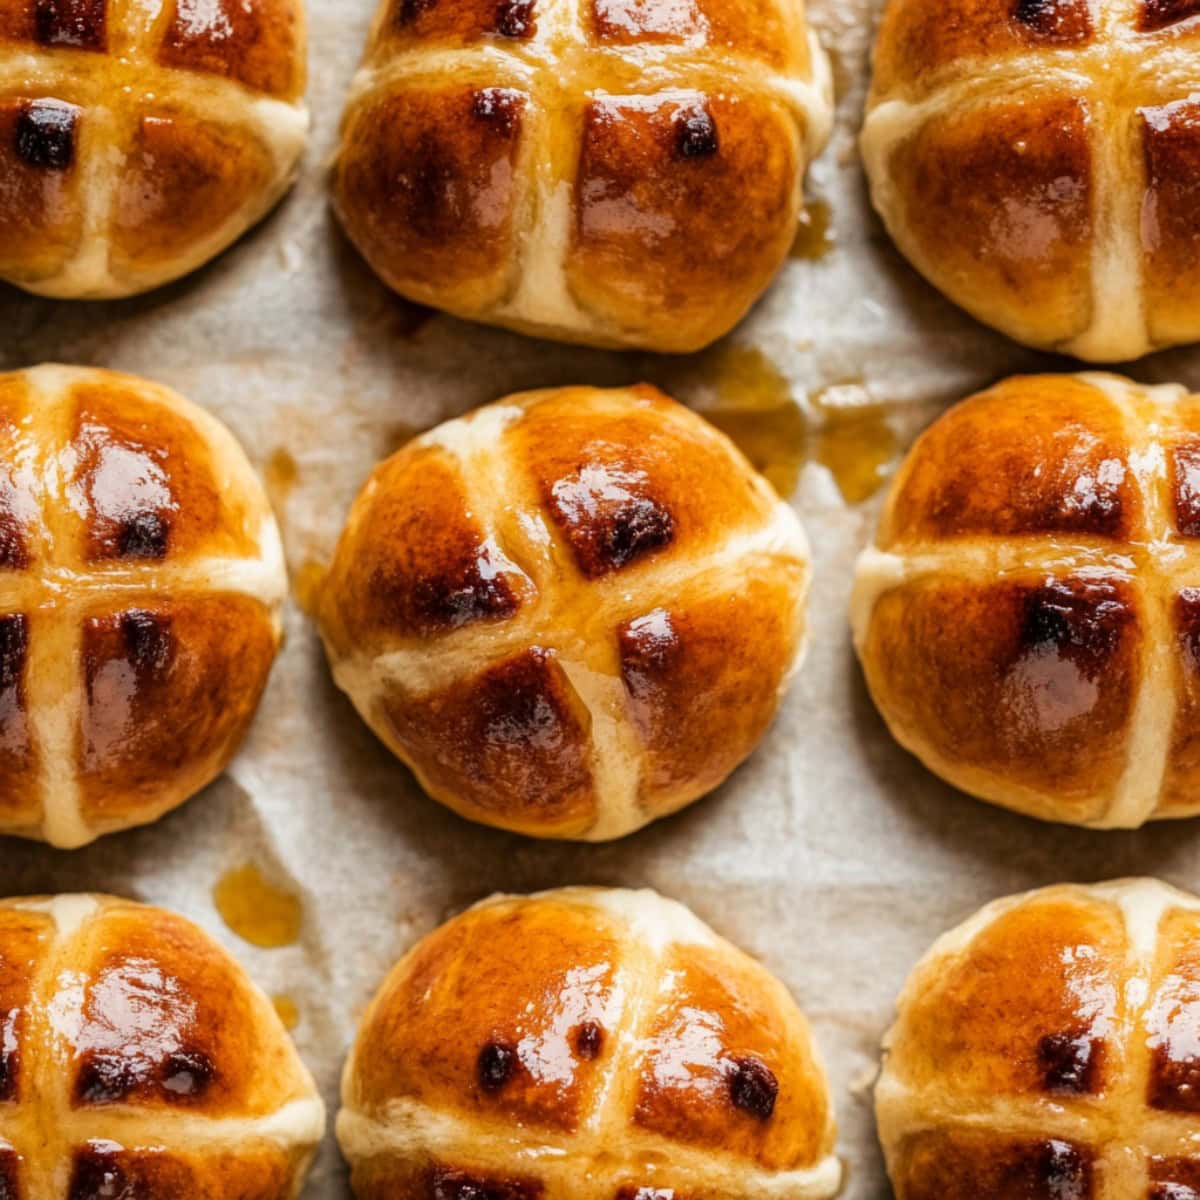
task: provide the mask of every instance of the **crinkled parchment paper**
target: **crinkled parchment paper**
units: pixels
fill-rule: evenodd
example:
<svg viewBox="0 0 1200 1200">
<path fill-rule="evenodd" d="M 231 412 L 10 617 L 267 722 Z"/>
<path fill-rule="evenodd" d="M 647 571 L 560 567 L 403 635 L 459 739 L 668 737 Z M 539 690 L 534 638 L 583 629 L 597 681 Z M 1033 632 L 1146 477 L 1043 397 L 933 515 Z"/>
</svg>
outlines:
<svg viewBox="0 0 1200 1200">
<path fill-rule="evenodd" d="M 866 693 L 852 654 L 846 614 L 854 558 L 872 529 L 879 497 L 850 507 L 820 461 L 807 464 L 793 498 L 815 543 L 812 655 L 758 754 L 715 796 L 628 840 L 602 847 L 537 843 L 467 824 L 427 799 L 333 689 L 312 624 L 293 602 L 287 614 L 287 641 L 250 740 L 226 777 L 161 824 L 67 855 L 12 841 L 0 845 L 0 893 L 98 889 L 178 908 L 222 938 L 268 991 L 292 996 L 301 1010 L 296 1039 L 334 1109 L 339 1069 L 364 1002 L 400 953 L 449 914 L 490 892 L 584 883 L 654 887 L 681 900 L 783 977 L 812 1019 L 831 1073 L 852 1200 L 887 1196 L 868 1099 L 878 1044 L 905 973 L 936 935 L 994 896 L 1056 881 L 1150 872 L 1187 887 L 1200 883 L 1200 824 L 1171 822 L 1139 833 L 1094 834 L 1034 823 L 970 801 L 938 782 L 891 742 Z M 830 206 L 836 244 L 819 260 L 791 260 L 776 285 L 724 348 L 692 360 L 603 353 L 546 344 L 420 312 L 388 295 L 339 236 L 327 210 L 325 176 L 344 93 L 355 68 L 375 0 L 311 0 L 314 138 L 299 186 L 277 215 L 198 276 L 142 299 L 101 305 L 50 303 L 0 288 L 0 369 L 56 360 L 136 371 L 174 386 L 225 419 L 263 469 L 286 452 L 298 465 L 295 486 L 274 488 L 292 569 L 328 556 L 348 505 L 372 465 L 408 435 L 513 390 L 572 382 L 611 384 L 647 379 L 702 407 L 712 404 L 729 361 L 768 363 L 814 426 L 830 415 L 812 400 L 833 384 L 842 400 L 885 404 L 900 446 L 949 402 L 1006 373 L 1064 363 L 1040 359 L 972 323 L 918 279 L 894 252 L 870 211 L 855 146 L 875 20 L 875 0 L 815 0 L 812 19 L 837 65 L 839 120 L 833 143 L 811 171 L 810 193 Z M 225 871 L 249 862 L 304 899 L 302 939 L 288 949 L 257 950 L 226 929 L 212 902 L 212 886 Z M 1134 367 L 1140 378 L 1200 383 L 1200 357 L 1175 351 Z M 348 1197 L 344 1169 L 330 1135 L 306 1196 L 330 1200 Z"/>
</svg>

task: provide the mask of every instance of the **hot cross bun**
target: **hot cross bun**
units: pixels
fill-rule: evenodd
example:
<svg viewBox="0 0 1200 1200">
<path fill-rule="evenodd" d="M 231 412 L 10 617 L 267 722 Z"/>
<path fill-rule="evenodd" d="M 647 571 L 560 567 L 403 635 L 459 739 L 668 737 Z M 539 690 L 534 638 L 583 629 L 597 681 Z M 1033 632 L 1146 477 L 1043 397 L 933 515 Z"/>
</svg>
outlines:
<svg viewBox="0 0 1200 1200">
<path fill-rule="evenodd" d="M 803 170 L 826 142 L 833 118 L 829 66 L 807 23 L 799 0 L 383 0 L 345 114 L 335 185 L 335 206 L 350 237 L 387 284 L 411 299 L 472 319 L 566 341 L 676 351 L 695 350 L 732 329 L 767 286 L 789 252 L 801 210 Z"/>
<path fill-rule="evenodd" d="M 392 971 L 366 1013 L 344 1075 L 338 1133 L 358 1200 L 493 1200 L 830 1200 L 840 1183 L 830 1094 L 807 1023 L 784 987 L 761 966 L 715 935 L 686 909 L 651 892 L 568 889 L 532 897 L 493 897 L 422 940 Z"/>
<path fill-rule="evenodd" d="M 878 1126 L 897 1200 L 1189 1200 L 1200 1193 L 1200 1154 L 1195 1133 L 1200 1101 L 1200 1068 L 1196 1032 L 1200 1025 L 1200 900 L 1153 880 L 1144 879 L 1089 886 L 1061 886 L 996 901 L 937 942 L 912 973 L 900 998 L 898 1020 L 886 1038 L 883 1070 L 876 1091 Z"/>
<path fill-rule="evenodd" d="M 1200 25 L 1194 0 L 958 0 L 951 9 L 939 0 L 888 0 L 875 53 L 875 74 L 861 143 L 875 203 L 902 251 L 927 278 L 975 316 L 1022 342 L 1101 362 L 1126 361 L 1167 345 L 1200 340 L 1200 228 L 1194 218 L 1200 190 L 1200 100 L 1195 63 L 1200 49 Z"/>
<path fill-rule="evenodd" d="M 286 577 L 277 527 L 261 485 L 232 435 L 215 419 L 172 392 L 142 380 L 98 370 L 43 367 L 0 376 L 0 833 L 42 838 L 59 847 L 77 847 L 107 832 L 153 821 L 201 789 L 223 769 L 249 727 L 278 647 Z"/>
<path fill-rule="evenodd" d="M 109 897 L 66 894 L 58 897 L 0 901 L 0 1198 L 15 1200 L 295 1200 L 324 1129 L 324 1106 L 269 1000 L 209 936 L 176 914 Z"/>
<path fill-rule="evenodd" d="M 899 473 L 885 507 L 876 542 L 859 560 L 853 616 L 856 643 L 873 697 L 896 738 L 945 779 L 976 796 L 1041 818 L 1099 827 L 1136 827 L 1148 820 L 1200 813 L 1200 398 L 1177 386 L 1144 387 L 1112 375 L 1087 374 L 1014 378 L 949 410 L 917 443 Z"/>
<path fill-rule="evenodd" d="M 419 437 L 376 469 L 353 508 L 319 601 L 321 627 L 337 681 L 380 737 L 411 766 L 428 793 L 474 820 L 538 836 L 599 840 L 620 837 L 714 789 L 753 749 L 770 722 L 802 650 L 810 569 L 806 540 L 797 518 L 721 432 L 652 388 L 602 391 L 580 387 L 513 396 Z"/>
<path fill-rule="evenodd" d="M 121 297 L 136 294 L 176 279 L 210 260 L 262 217 L 289 187 L 307 134 L 308 118 L 302 100 L 305 84 L 305 27 L 302 0 L 0 0 L 0 278 L 42 295 L 65 298 Z"/>
</svg>

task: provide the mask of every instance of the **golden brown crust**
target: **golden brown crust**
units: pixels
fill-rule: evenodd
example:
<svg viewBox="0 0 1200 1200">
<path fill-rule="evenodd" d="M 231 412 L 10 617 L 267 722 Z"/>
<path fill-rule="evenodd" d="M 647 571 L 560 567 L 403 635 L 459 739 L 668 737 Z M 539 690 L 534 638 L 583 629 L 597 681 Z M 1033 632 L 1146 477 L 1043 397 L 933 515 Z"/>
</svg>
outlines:
<svg viewBox="0 0 1200 1200">
<path fill-rule="evenodd" d="M 681 323 L 701 345 L 713 341 L 739 320 L 766 287 L 793 240 L 800 196 L 795 186 L 800 149 L 794 123 L 782 106 L 765 100 L 708 94 L 696 91 L 662 96 L 594 99 L 586 106 L 575 187 L 573 239 L 565 264 L 567 282 L 577 302 L 609 328 L 633 327 L 633 337 L 646 337 L 645 309 L 660 315 L 648 332 L 670 346 Z"/>
<path fill-rule="evenodd" d="M 81 656 L 86 697 L 82 714 L 78 764 L 83 818 L 93 824 L 137 820 L 146 809 L 161 806 L 163 791 L 188 797 L 198 791 L 225 765 L 231 750 L 242 742 L 255 713 L 278 646 L 277 623 L 271 609 L 249 596 L 215 595 L 164 602 L 152 596 L 141 597 L 136 606 L 85 618 Z"/>
<path fill-rule="evenodd" d="M 882 516 L 877 546 L 861 558 L 854 611 L 856 640 L 871 691 L 897 739 L 947 780 L 976 796 L 1046 819 L 1101 826 L 1135 826 L 1151 818 L 1196 812 L 1198 679 L 1192 557 L 1200 520 L 1200 399 L 1173 387 L 1147 389 L 1112 376 L 1014 378 L 955 407 L 924 434 L 901 469 Z"/>
<path fill-rule="evenodd" d="M 808 574 L 806 545 L 793 516 L 720 433 L 651 387 L 622 391 L 576 388 L 512 397 L 413 442 L 376 470 L 353 507 L 322 593 L 319 621 L 336 678 L 380 737 L 411 766 L 429 793 L 470 818 L 533 835 L 603 839 L 622 835 L 691 801 L 717 785 L 749 754 L 771 720 L 800 648 Z M 672 645 L 652 644 L 645 622 L 669 613 Z"/>
<path fill-rule="evenodd" d="M 1192 1038 L 1200 989 L 1200 900 L 1148 879 L 1084 886 L 1063 886 L 997 901 L 936 943 L 910 977 L 900 998 L 897 1022 L 885 1040 L 885 1062 L 875 1096 L 879 1128 L 897 1200 L 922 1200 L 967 1195 L 984 1200 L 1053 1200 L 1107 1196 L 1131 1200 L 1183 1200 L 1200 1175 L 1192 1134 L 1199 1077 Z"/>
<path fill-rule="evenodd" d="M 205 934 L 175 914 L 105 897 L 65 896 L 52 899 L 0 901 L 0 1042 L 0 1119 L 5 1143 L 0 1178 L 16 1200 L 91 1200 L 108 1195 L 291 1200 L 319 1138 L 324 1114 L 315 1087 L 266 997 L 251 984 L 238 965 Z"/>
<path fill-rule="evenodd" d="M 787 256 L 801 207 L 802 170 L 827 138 L 832 106 L 827 63 L 810 39 L 802 6 L 769 0 L 597 0 L 574 9 L 513 0 L 381 0 L 363 66 L 347 105 L 334 187 L 336 208 L 351 239 L 388 285 L 412 299 L 474 319 L 564 340 L 676 351 L 696 350 L 729 330 L 756 300 Z"/>
<path fill-rule="evenodd" d="M 390 286 L 425 303 L 441 298 L 452 307 L 492 306 L 505 298 L 512 284 L 512 242 L 517 201 L 515 167 L 521 144 L 527 98 L 519 89 L 462 85 L 396 90 L 353 112 L 345 128 L 336 184 L 336 201 L 341 218 L 358 247 Z"/>
<path fill-rule="evenodd" d="M 805 1021 L 780 984 L 681 909 L 651 894 L 572 889 L 530 898 L 496 898 L 461 915 L 425 939 L 396 966 L 367 1012 L 346 1072 L 339 1132 L 358 1198 L 496 1195 L 508 1200 L 631 1199 L 650 1183 L 679 1196 L 761 1197 L 770 1187 L 796 1196 L 830 1197 L 837 1184 L 830 1097 Z M 558 1153 L 516 1153 L 553 1145 Z"/>
<path fill-rule="evenodd" d="M 249 727 L 279 643 L 278 611 L 286 585 L 277 534 L 264 493 L 240 449 L 224 427 L 174 394 L 129 376 L 53 367 L 0 377 L 0 440 L 6 440 L 6 466 L 0 476 L 0 832 L 40 837 L 62 846 L 77 846 L 105 832 L 151 821 L 201 789 L 224 768 Z"/>
<path fill-rule="evenodd" d="M 1196 36 L 1194 0 L 1140 0 L 1132 5 L 1078 0 L 967 0 L 948 10 L 934 0 L 890 0 L 881 23 L 862 143 L 875 204 L 901 249 L 927 278 L 970 313 L 1020 341 L 1099 362 L 1130 361 L 1158 348 L 1199 338 L 1200 249 L 1192 215 L 1196 206 L 1197 104 L 1184 64 Z"/>
<path fill-rule="evenodd" d="M 0 277 L 40 294 L 66 298 L 128 296 L 179 277 L 213 257 L 264 215 L 287 188 L 305 138 L 305 28 L 301 0 L 186 0 L 164 5 L 108 4 L 106 0 L 4 0 L 0 16 Z"/>
<path fill-rule="evenodd" d="M 894 221 L 902 247 L 918 267 L 972 314 L 998 325 L 1022 341 L 1058 346 L 1084 331 L 1090 323 L 1093 227 L 1092 119 L 1086 100 L 1033 92 L 1016 104 L 1006 101 L 956 106 L 927 120 L 895 145 L 884 165 Z"/>
<path fill-rule="evenodd" d="M 587 710 L 563 672 L 555 653 L 536 646 L 436 692 L 425 696 L 385 692 L 379 702 L 387 740 L 416 770 L 425 789 L 466 816 L 541 836 L 571 836 L 584 832 L 596 822 L 596 807 Z"/>
<path fill-rule="evenodd" d="M 933 423 L 899 471 L 878 537 L 879 548 L 957 538 L 1050 535 L 1127 539 L 1142 521 L 1141 496 L 1129 468 L 1130 440 L 1119 405 L 1088 382 L 1068 376 L 1038 376 L 1009 379 L 955 407 L 952 418 Z"/>
</svg>

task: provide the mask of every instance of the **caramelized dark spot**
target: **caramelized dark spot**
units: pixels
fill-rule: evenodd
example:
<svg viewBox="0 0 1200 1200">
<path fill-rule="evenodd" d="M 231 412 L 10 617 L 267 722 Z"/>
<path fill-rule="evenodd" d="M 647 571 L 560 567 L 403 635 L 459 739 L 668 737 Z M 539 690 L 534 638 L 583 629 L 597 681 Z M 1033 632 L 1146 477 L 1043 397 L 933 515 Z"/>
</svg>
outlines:
<svg viewBox="0 0 1200 1200">
<path fill-rule="evenodd" d="M 517 1058 L 515 1050 L 510 1046 L 497 1042 L 490 1042 L 481 1050 L 477 1064 L 477 1073 L 480 1084 L 486 1092 L 493 1093 L 500 1091 L 509 1080 L 516 1066 Z"/>
<path fill-rule="evenodd" d="M 1196 1113 L 1200 1112 L 1200 1057 L 1190 1056 L 1175 1057 L 1169 1044 L 1163 1044 L 1155 1048 L 1147 1101 L 1154 1109 Z"/>
<path fill-rule="evenodd" d="M 488 88 L 476 92 L 472 104 L 472 114 L 477 118 L 494 125 L 507 136 L 512 133 L 517 117 L 523 106 L 522 94 L 513 89 L 501 88 Z"/>
<path fill-rule="evenodd" d="M 661 677 L 680 647 L 680 641 L 674 627 L 670 613 L 662 608 L 635 620 L 618 629 L 618 635 L 623 682 L 634 699 L 650 697 L 657 692 Z"/>
<path fill-rule="evenodd" d="M 74 106 L 60 101 L 47 99 L 28 102 L 19 114 L 15 127 L 15 147 L 17 155 L 27 164 L 40 169 L 61 171 L 71 168 L 75 155 L 75 135 L 80 110 Z"/>
<path fill-rule="evenodd" d="M 1144 0 L 1139 17 L 1138 27 L 1141 32 L 1155 32 L 1200 14 L 1200 0 Z"/>
<path fill-rule="evenodd" d="M 94 1052 L 85 1059 L 80 1068 L 76 1083 L 76 1095 L 81 1102 L 91 1104 L 103 1104 L 120 1102 L 136 1089 L 141 1081 L 135 1066 L 130 1060 L 115 1054 L 103 1052 Z"/>
<path fill-rule="evenodd" d="M 677 1200 L 677 1193 L 672 1189 L 659 1189 L 644 1187 L 627 1186 L 620 1189 L 617 1194 L 617 1200 Z"/>
<path fill-rule="evenodd" d="M 1200 674 L 1200 588 L 1185 588 L 1180 590 L 1176 606 L 1176 620 L 1179 641 L 1187 667 L 1194 674 Z"/>
<path fill-rule="evenodd" d="M 209 1088 L 216 1076 L 215 1066 L 207 1056 L 199 1052 L 190 1051 L 171 1054 L 162 1066 L 162 1088 L 173 1096 L 189 1098 L 200 1096 Z"/>
<path fill-rule="evenodd" d="M 394 20 L 395 24 L 402 27 L 413 23 L 424 13 L 432 9 L 436 5 L 436 0 L 400 0 L 394 11 Z"/>
<path fill-rule="evenodd" d="M 1059 1140 L 1051 1140 L 1040 1146 L 1032 1164 L 1034 1181 L 1043 1189 L 1035 1194 L 1045 1196 L 1050 1200 L 1085 1200 L 1092 1195 L 1092 1169 L 1090 1159 L 1086 1158 L 1077 1147 Z"/>
<path fill-rule="evenodd" d="M 763 1121 L 769 1120 L 773 1116 L 779 1089 L 778 1081 L 772 1071 L 757 1057 L 747 1057 L 735 1061 L 729 1077 L 730 1097 L 736 1107 Z"/>
<path fill-rule="evenodd" d="M 147 511 L 134 514 L 122 522 L 118 537 L 118 553 L 121 558 L 134 559 L 153 559 L 160 560 L 166 557 L 168 547 L 169 529 L 167 521 L 157 512 Z"/>
<path fill-rule="evenodd" d="M 106 50 L 106 0 L 37 0 L 35 15 L 35 35 L 39 43 L 45 46 L 65 46 L 96 51 Z"/>
<path fill-rule="evenodd" d="M 1200 537 L 1200 443 L 1185 443 L 1175 447 L 1171 454 L 1171 483 L 1174 497 L 1176 529 L 1185 537 Z"/>
<path fill-rule="evenodd" d="M 1086 0 L 1017 0 L 1013 10 L 1013 18 L 1041 41 L 1060 43 L 1078 41 L 1087 37 L 1091 28 L 1091 19 Z"/>
<path fill-rule="evenodd" d="M 1153 1186 L 1148 1196 L 1148 1200 L 1200 1200 L 1200 1192 L 1188 1185 L 1172 1182 L 1162 1182 Z"/>
<path fill-rule="evenodd" d="M 124 613 L 120 619 L 120 628 L 128 657 L 140 677 L 147 677 L 161 674 L 171 662 L 173 643 L 167 619 L 149 612 L 137 610 Z"/>
<path fill-rule="evenodd" d="M 582 1059 L 591 1060 L 597 1059 L 603 1050 L 604 1038 L 604 1030 L 598 1023 L 590 1021 L 582 1024 L 575 1031 L 573 1042 L 576 1055 Z"/>
<path fill-rule="evenodd" d="M 430 1173 L 428 1183 L 428 1195 L 431 1200 L 534 1200 L 542 1194 L 543 1186 L 540 1181 L 531 1179 L 488 1177 L 476 1176 L 446 1168 L 434 1168 Z"/>
<path fill-rule="evenodd" d="M 708 157 L 717 153 L 719 148 L 717 128 L 714 119 L 704 105 L 698 103 L 679 110 L 674 117 L 676 155 L 685 158 Z"/>
<path fill-rule="evenodd" d="M 0 618 L 0 691 L 16 688 L 21 685 L 28 649 L 28 620 L 24 614 L 10 614 Z"/>
<path fill-rule="evenodd" d="M 1103 1042 L 1090 1036 L 1062 1033 L 1043 1036 L 1038 1045 L 1038 1059 L 1043 1072 L 1043 1087 L 1052 1092 L 1070 1094 L 1090 1094 L 1098 1091 L 1103 1048 Z"/>
<path fill-rule="evenodd" d="M 68 1192 L 68 1200 L 134 1200 L 130 1190 L 130 1182 L 121 1167 L 118 1158 L 120 1148 L 111 1143 L 92 1142 L 76 1152 L 73 1170 Z"/>
<path fill-rule="evenodd" d="M 675 533 L 673 516 L 648 493 L 649 481 L 642 472 L 590 464 L 580 467 L 574 475 L 556 481 L 550 489 L 550 501 L 555 517 L 567 530 L 580 568 L 588 578 L 596 578 L 623 567 L 671 542 Z"/>
<path fill-rule="evenodd" d="M 19 1181 L 19 1169 L 20 1159 L 14 1151 L 0 1151 L 0 1200 L 20 1200 L 21 1196 Z"/>
<path fill-rule="evenodd" d="M 1114 586 L 1105 582 L 1071 583 L 1048 581 L 1044 585 L 1029 592 L 1025 598 L 1024 615 L 1020 636 L 1022 652 L 1027 652 L 1050 646 L 1076 665 L 1085 676 L 1094 677 L 1101 672 L 1119 645 L 1123 631 L 1131 619 L 1131 611 Z"/>
<path fill-rule="evenodd" d="M 503 36 L 510 38 L 527 38 L 535 32 L 534 11 L 534 0 L 499 0 L 496 13 L 496 29 Z"/>
</svg>

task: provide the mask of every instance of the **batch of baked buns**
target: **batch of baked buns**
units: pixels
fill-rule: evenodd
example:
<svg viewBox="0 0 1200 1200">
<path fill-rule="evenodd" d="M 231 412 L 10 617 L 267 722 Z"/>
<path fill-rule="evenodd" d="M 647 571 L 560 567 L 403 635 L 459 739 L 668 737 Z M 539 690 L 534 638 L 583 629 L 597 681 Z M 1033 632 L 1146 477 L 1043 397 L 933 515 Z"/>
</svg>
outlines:
<svg viewBox="0 0 1200 1200">
<path fill-rule="evenodd" d="M 804 656 L 811 559 L 800 520 L 723 433 L 658 390 L 575 387 L 513 395 L 425 433 L 377 466 L 352 508 L 315 608 L 333 678 L 429 795 L 469 819 L 537 838 L 620 839 L 712 792 L 756 749 Z M 330 197 L 347 235 L 381 278 L 401 296 L 466 318 L 564 342 L 684 353 L 704 348 L 737 324 L 783 264 L 803 209 L 802 179 L 832 125 L 831 70 L 798 0 L 384 0 L 347 102 Z M 898 742 L 964 792 L 1045 820 L 1108 829 L 1200 813 L 1200 396 L 1092 372 L 1010 379 L 953 407 L 920 438 L 894 480 L 874 545 L 861 556 L 849 624 L 871 694 Z M 824 1200 L 843 1185 L 830 1092 L 808 1024 L 780 982 L 679 905 L 649 892 L 578 888 L 485 900 L 420 941 L 380 985 L 346 1065 L 337 1134 L 359 1200 Z M 152 381 L 50 364 L 0 376 L 0 832 L 69 849 L 160 818 L 222 773 L 250 725 L 278 648 L 289 581 L 267 494 L 233 435 L 204 410 Z M 951 299 L 1020 342 L 1108 363 L 1200 338 L 1200 12 L 1194 0 L 888 0 L 861 144 L 876 206 L 905 256 Z M 999 899 L 934 945 L 901 994 L 875 1091 L 879 1134 L 899 1200 L 1196 1200 L 1200 1195 L 1200 899 L 1145 878 Z M 326 1124 L 322 1100 L 270 1003 L 223 948 L 182 916 L 105 895 L 64 895 L 0 901 L 0 1200 L 280 1200 L 298 1195 Z M 211 260 L 265 214 L 290 186 L 305 142 L 305 22 L 300 0 L 0 0 L 0 277 L 32 293 L 79 301 L 144 293 Z"/>
</svg>

